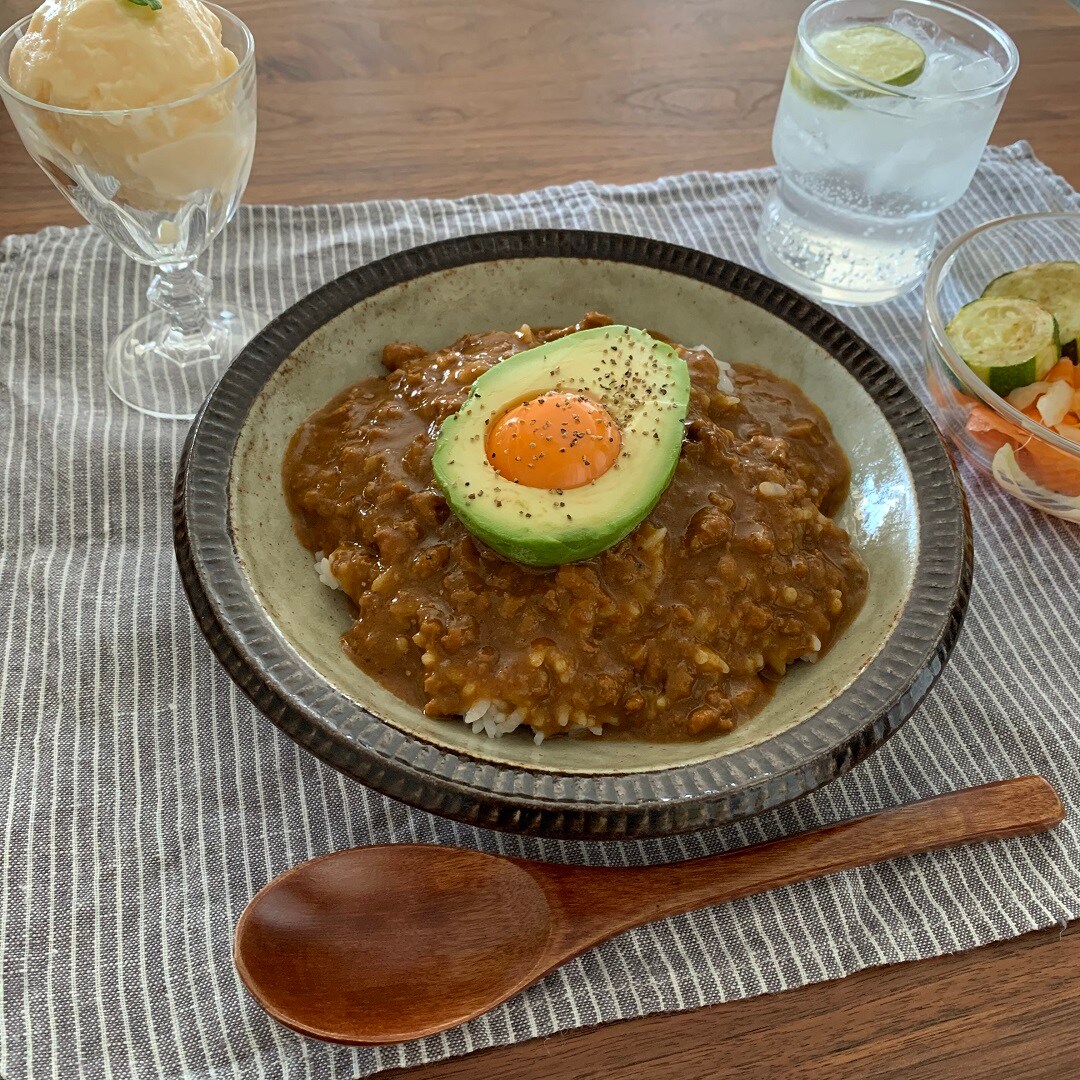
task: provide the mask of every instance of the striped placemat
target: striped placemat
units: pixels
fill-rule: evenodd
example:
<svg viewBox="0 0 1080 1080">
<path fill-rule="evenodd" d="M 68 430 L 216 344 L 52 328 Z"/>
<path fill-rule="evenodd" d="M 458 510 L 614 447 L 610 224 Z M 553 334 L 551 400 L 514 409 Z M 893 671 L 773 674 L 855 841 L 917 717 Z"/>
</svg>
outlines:
<svg viewBox="0 0 1080 1080">
<path fill-rule="evenodd" d="M 887 746 L 840 782 L 777 812 L 726 830 L 662 841 L 605 846 L 533 841 L 478 831 L 416 812 L 363 789 L 310 758 L 257 715 L 218 668 L 189 616 L 173 564 L 169 509 L 183 425 L 156 421 L 121 408 L 103 385 L 102 358 L 109 337 L 143 308 L 148 274 L 87 229 L 51 228 L 0 242 L 0 392 L 3 488 L 0 558 L 0 949 L 0 1075 L 15 1078 L 347 1078 L 608 1020 L 744 997 L 842 976 L 862 968 L 967 948 L 1080 916 L 1080 657 L 1074 640 L 1080 529 L 1038 515 L 966 472 L 976 529 L 976 586 L 964 635 L 950 667 L 920 711 Z M 245 994 L 230 962 L 231 931 L 247 899 L 272 876 L 315 854 L 354 844 L 412 841 L 450 843 L 558 860 L 621 863 L 671 860 L 720 850 L 957 787 L 1025 772 L 1040 772 L 1057 785 L 1073 816 L 1051 835 L 916 858 L 845 874 L 640 929 L 587 954 L 489 1016 L 424 1042 L 381 1049 L 348 1049 L 305 1040 L 270 1022 Z M 219 293 L 269 316 L 354 265 L 424 241 L 470 232 L 533 226 L 603 229 L 662 237 L 757 266 L 753 235 L 770 170 L 727 175 L 693 174 L 620 188 L 583 182 L 521 195 L 331 206 L 244 208 L 205 260 Z M 1080 198 L 1021 144 L 989 151 L 966 198 L 941 218 L 943 238 L 1006 212 L 1080 207 Z M 923 391 L 918 343 L 919 293 L 878 308 L 840 313 Z"/>
</svg>

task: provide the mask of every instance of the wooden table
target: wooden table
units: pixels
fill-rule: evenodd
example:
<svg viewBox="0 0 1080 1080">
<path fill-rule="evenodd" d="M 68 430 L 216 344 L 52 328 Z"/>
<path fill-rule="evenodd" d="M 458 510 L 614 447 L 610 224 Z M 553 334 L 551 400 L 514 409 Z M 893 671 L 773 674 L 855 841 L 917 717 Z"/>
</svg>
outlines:
<svg viewBox="0 0 1080 1080">
<path fill-rule="evenodd" d="M 770 130 L 802 0 L 319 0 L 231 0 L 231 5 L 252 27 L 258 46 L 260 115 L 258 148 L 247 196 L 250 202 L 311 202 L 513 191 L 588 177 L 599 181 L 628 182 L 695 169 L 726 170 L 771 164 Z M 1080 185 L 1080 14 L 1064 0 L 970 0 L 1014 35 L 1023 61 L 996 130 L 996 143 L 1028 138 L 1044 161 Z M 78 220 L 30 162 L 5 116 L 0 121 L 0 235 Z M 0 0 L 0 24 L 6 25 L 35 7 L 36 0 Z"/>
<path fill-rule="evenodd" d="M 254 202 L 310 202 L 512 191 L 581 178 L 625 182 L 693 169 L 727 170 L 768 164 L 770 131 L 801 0 L 320 0 L 231 0 L 259 42 L 260 141 L 247 198 Z M 957 956 L 867 971 L 846 980 L 672 1016 L 649 1018 L 563 1035 L 410 1071 L 410 1080 L 489 1077 L 505 1080 L 680 1080 L 769 1077 L 890 1080 L 1070 1078 L 1080 1075 L 1080 934 L 1051 930 Z M 1077 185 L 1080 178 L 1080 14 L 1064 0 L 971 0 L 1014 35 L 1024 61 L 995 132 L 996 143 L 1027 137 L 1044 160 Z M 0 235 L 78 220 L 28 159 L 5 117 L 0 123 Z M 6 25 L 33 6 L 26 0 L 0 0 L 0 22 Z"/>
</svg>

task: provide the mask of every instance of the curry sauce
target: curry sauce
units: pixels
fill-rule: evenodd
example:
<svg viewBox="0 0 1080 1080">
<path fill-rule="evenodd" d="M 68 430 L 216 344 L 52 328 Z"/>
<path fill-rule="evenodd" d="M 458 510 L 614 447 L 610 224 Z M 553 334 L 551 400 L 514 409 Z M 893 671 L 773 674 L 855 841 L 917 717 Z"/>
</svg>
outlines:
<svg viewBox="0 0 1080 1080">
<path fill-rule="evenodd" d="M 796 386 L 758 367 L 722 367 L 707 349 L 677 347 L 690 368 L 691 394 L 682 452 L 673 480 L 645 521 L 624 539 L 589 560 L 538 570 L 510 562 L 473 537 L 450 510 L 432 479 L 432 450 L 440 423 L 460 406 L 477 376 L 505 358 L 557 336 L 611 321 L 592 314 L 574 327 L 471 334 L 434 353 L 407 342 L 385 346 L 386 375 L 357 382 L 301 424 L 288 447 L 283 467 L 284 490 L 300 542 L 328 565 L 356 617 L 342 644 L 355 663 L 401 698 L 435 717 L 489 718 L 491 733 L 524 724 L 539 735 L 617 733 L 653 741 L 685 740 L 726 732 L 761 708 L 790 663 L 818 658 L 857 613 L 867 593 L 867 571 L 845 532 L 831 517 L 847 497 L 849 465 L 823 414 Z"/>
</svg>

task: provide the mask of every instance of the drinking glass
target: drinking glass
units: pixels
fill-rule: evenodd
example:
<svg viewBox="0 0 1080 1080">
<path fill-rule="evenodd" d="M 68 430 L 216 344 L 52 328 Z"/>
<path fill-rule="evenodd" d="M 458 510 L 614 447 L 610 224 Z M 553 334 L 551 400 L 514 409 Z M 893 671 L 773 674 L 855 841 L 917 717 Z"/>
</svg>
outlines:
<svg viewBox="0 0 1080 1080">
<path fill-rule="evenodd" d="M 775 122 L 772 145 L 780 176 L 760 222 L 758 239 L 761 256 L 774 276 L 810 296 L 838 304 L 873 304 L 902 294 L 921 281 L 933 253 L 938 213 L 962 197 L 972 178 L 1018 66 L 1017 48 L 1004 31 L 972 11 L 938 0 L 815 0 L 801 16 Z M 823 34 L 867 24 L 889 27 L 918 42 L 926 57 L 920 72 L 906 85 L 872 81 L 836 64 L 814 46 Z"/>
<path fill-rule="evenodd" d="M 7 81 L 10 53 L 31 20 L 25 17 L 0 36 L 0 95 L 28 152 L 69 202 L 131 258 L 157 268 L 146 295 L 152 310 L 122 331 L 107 350 L 106 381 L 112 392 L 130 407 L 162 418 L 191 418 L 230 361 L 260 326 L 249 314 L 211 304 L 211 282 L 196 269 L 196 261 L 235 213 L 249 176 L 256 135 L 256 84 L 253 37 L 245 25 L 221 6 L 205 4 L 221 21 L 222 43 L 236 55 L 239 65 L 226 79 L 190 97 L 169 104 L 133 109 L 87 110 L 64 108 L 38 102 L 16 91 Z"/>
</svg>

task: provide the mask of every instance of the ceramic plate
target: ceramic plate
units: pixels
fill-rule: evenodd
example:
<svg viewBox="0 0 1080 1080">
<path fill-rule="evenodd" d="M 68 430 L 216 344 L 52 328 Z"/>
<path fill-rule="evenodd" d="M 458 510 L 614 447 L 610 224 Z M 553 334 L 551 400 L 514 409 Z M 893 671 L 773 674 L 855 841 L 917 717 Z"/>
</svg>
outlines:
<svg viewBox="0 0 1080 1080">
<path fill-rule="evenodd" d="M 178 562 L 193 610 L 217 657 L 253 702 L 275 723 L 313 754 L 367 785 L 424 809 L 483 826 L 557 837 L 624 838 L 686 831 L 726 822 L 781 804 L 842 774 L 884 741 L 911 713 L 941 670 L 961 628 L 972 573 L 970 523 L 955 470 L 929 417 L 907 386 L 879 355 L 831 315 L 790 290 L 738 264 L 658 241 L 603 233 L 531 230 L 454 239 L 416 248 L 352 271 L 311 294 L 269 325 L 237 358 L 192 425 L 177 483 L 175 524 Z M 379 687 L 344 656 L 338 638 L 351 621 L 342 594 L 323 587 L 293 533 L 281 490 L 280 466 L 289 435 L 305 417 L 358 378 L 381 373 L 381 346 L 405 338 L 434 349 L 470 331 L 573 322 L 591 308 L 633 325 L 655 327 L 685 344 L 707 343 L 722 360 L 759 363 L 796 383 L 824 410 L 853 465 L 852 493 L 840 514 L 870 570 L 869 596 L 858 617 L 820 663 L 793 667 L 765 709 L 732 733 L 700 742 L 661 745 L 599 739 L 534 741 L 523 731 L 492 741 L 457 721 L 429 719 Z"/>
</svg>

